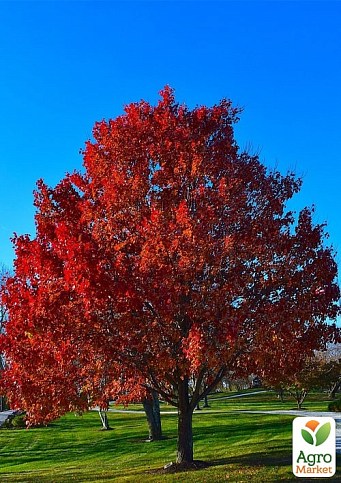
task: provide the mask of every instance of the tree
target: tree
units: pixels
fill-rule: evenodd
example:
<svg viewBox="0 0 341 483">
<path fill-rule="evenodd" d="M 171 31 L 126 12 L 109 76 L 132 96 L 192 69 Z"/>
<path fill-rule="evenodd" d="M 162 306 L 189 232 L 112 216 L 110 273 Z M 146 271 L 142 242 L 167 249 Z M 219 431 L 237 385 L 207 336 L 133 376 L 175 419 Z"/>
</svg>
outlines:
<svg viewBox="0 0 341 483">
<path fill-rule="evenodd" d="M 328 376 L 331 372 L 333 378 L 331 382 L 332 382 L 329 392 L 329 398 L 334 399 L 336 395 L 341 389 L 341 363 L 339 362 L 334 361 L 334 362 L 329 365 L 331 365 L 330 372 L 328 372 Z M 336 370 L 340 371 L 339 372 L 339 376 L 337 378 L 336 374 Z"/>
<path fill-rule="evenodd" d="M 331 399 L 335 398 L 336 393 L 341 389 L 341 344 L 332 344 L 334 345 L 329 345 L 325 351 L 321 351 L 316 353 L 315 358 L 315 371 L 317 371 L 319 379 L 319 387 L 328 390 L 329 396 Z"/>
<path fill-rule="evenodd" d="M 8 330 L 1 343 L 11 364 L 4 375 L 3 384 L 13 397 L 24 387 L 18 382 L 24 351 L 32 342 L 34 351 L 41 333 L 49 334 L 49 340 L 69 340 L 71 355 L 67 359 L 77 388 L 89 386 L 99 363 L 110 371 L 105 393 L 112 391 L 114 381 L 124 383 L 118 376 L 120 366 L 128 370 L 130 378 L 178 408 L 178 436 L 177 463 L 193 462 L 192 414 L 197 404 L 231 371 L 237 377 L 258 373 L 267 363 L 267 349 L 278 358 L 284 353 L 304 349 L 307 354 L 324 346 L 333 335 L 324 321 L 326 317 L 335 318 L 338 311 L 339 290 L 336 281 L 336 266 L 332 250 L 324 245 L 324 226 L 312 224 L 312 209 L 304 208 L 297 217 L 285 208 L 287 201 L 300 189 L 301 181 L 292 173 L 282 176 L 277 171 L 268 172 L 256 156 L 240 151 L 234 138 L 233 127 L 240 112 L 226 99 L 211 108 L 203 106 L 191 110 L 175 101 L 173 91 L 167 86 L 161 93 L 161 99 L 155 107 L 144 101 L 127 106 L 123 115 L 115 119 L 96 123 L 93 132 L 94 140 L 87 142 L 83 155 L 85 172 L 68 175 L 53 190 L 40 181 L 35 199 L 37 232 L 34 241 L 24 237 L 16 238 L 16 270 L 3 295 L 9 310 Z M 35 359 L 40 367 L 46 364 L 38 354 Z M 50 412 L 56 407 L 56 400 L 49 401 Z"/>
<path fill-rule="evenodd" d="M 2 346 L 6 356 L 7 366 L 2 376 L 2 385 L 12 403 L 13 407 L 27 410 L 27 422 L 29 426 L 45 424 L 68 411 L 82 412 L 94 407 L 98 407 L 103 429 L 110 429 L 106 412 L 111 395 L 119 388 L 127 389 L 129 384 L 115 384 L 123 371 L 112 361 L 108 362 L 102 351 L 97 352 L 90 334 L 85 331 L 86 317 L 77 304 L 76 295 L 63 290 L 57 279 L 55 267 L 47 255 L 35 241 L 31 242 L 26 239 L 27 243 L 18 244 L 18 256 L 16 262 L 15 276 L 8 279 L 2 293 L 2 300 L 9 312 L 9 319 L 5 326 L 5 333 L 2 339 Z"/>
<path fill-rule="evenodd" d="M 340 369 L 341 365 L 337 355 L 339 344 L 328 345 L 324 351 L 316 351 L 308 355 L 303 344 L 299 352 L 299 346 L 294 350 L 289 351 L 282 359 L 280 364 L 274 358 L 272 368 L 264 368 L 262 372 L 265 384 L 275 390 L 283 403 L 284 390 L 296 401 L 297 407 L 300 410 L 304 401 L 309 392 L 314 389 L 325 389 L 332 390 L 340 379 Z M 338 330 L 335 334 L 337 341 L 339 336 Z"/>
<path fill-rule="evenodd" d="M 162 439 L 162 429 L 160 411 L 160 405 L 158 395 L 155 390 L 151 390 L 146 396 L 143 400 L 143 405 L 147 418 L 149 430 L 149 441 L 154 441 Z"/>
<path fill-rule="evenodd" d="M 314 365 L 314 357 L 307 357 L 304 364 L 302 364 L 299 370 L 282 376 L 279 383 L 274 387 L 283 403 L 283 395 L 282 391 L 286 390 L 289 395 L 296 401 L 297 409 L 302 410 L 302 405 L 307 396 L 310 391 L 318 386 L 319 378 Z"/>
</svg>

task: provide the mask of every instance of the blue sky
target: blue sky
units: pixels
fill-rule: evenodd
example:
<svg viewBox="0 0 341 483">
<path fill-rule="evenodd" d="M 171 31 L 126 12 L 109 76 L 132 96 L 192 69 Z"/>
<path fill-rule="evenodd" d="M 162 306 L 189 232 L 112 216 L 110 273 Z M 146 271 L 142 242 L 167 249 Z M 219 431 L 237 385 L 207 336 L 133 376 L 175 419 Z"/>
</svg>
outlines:
<svg viewBox="0 0 341 483">
<path fill-rule="evenodd" d="M 341 144 L 340 123 L 341 101 L 341 2 L 277 1 L 225 1 L 146 2 L 54 1 L 32 2 L 1 1 L 0 6 L 0 182 L 0 261 L 11 267 L 13 256 L 10 239 L 13 232 L 34 234 L 33 192 L 36 180 L 42 177 L 49 185 L 55 185 L 69 171 L 80 168 L 82 161 L 79 151 L 90 136 L 95 121 L 120 115 L 124 104 L 143 98 L 154 103 L 158 97 L 158 92 L 166 83 L 175 88 L 178 100 L 192 107 L 198 104 L 212 105 L 225 96 L 245 109 L 235 133 L 240 147 L 252 146 L 264 163 L 283 172 L 292 169 L 305 178 L 302 192 L 296 197 L 293 206 L 298 209 L 316 203 L 316 222 L 327 221 L 331 244 L 341 252 L 341 205 L 339 191 L 341 172 Z"/>
</svg>

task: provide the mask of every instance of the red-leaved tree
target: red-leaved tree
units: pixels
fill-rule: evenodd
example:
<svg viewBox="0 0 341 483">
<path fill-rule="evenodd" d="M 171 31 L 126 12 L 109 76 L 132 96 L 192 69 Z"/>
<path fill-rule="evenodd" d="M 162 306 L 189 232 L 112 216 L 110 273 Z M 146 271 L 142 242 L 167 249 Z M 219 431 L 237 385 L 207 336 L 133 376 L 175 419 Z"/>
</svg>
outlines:
<svg viewBox="0 0 341 483">
<path fill-rule="evenodd" d="M 192 414 L 199 400 L 211 391 L 230 370 L 237 374 L 259 373 L 268 364 L 267 349 L 279 362 L 286 351 L 304 351 L 308 355 L 332 339 L 332 332 L 324 321 L 337 316 L 339 293 L 332 250 L 324 245 L 324 227 L 312 223 L 312 211 L 306 208 L 296 217 L 285 209 L 286 203 L 300 188 L 301 182 L 292 172 L 284 176 L 275 171 L 268 172 L 256 156 L 240 151 L 234 138 L 233 126 L 240 111 L 225 100 L 210 108 L 202 106 L 191 110 L 175 101 L 172 89 L 166 87 L 161 93 L 161 99 L 155 107 L 144 101 L 127 106 L 122 116 L 95 124 L 93 132 L 94 140 L 87 143 L 84 152 L 84 174 L 70 174 L 53 190 L 40 181 L 36 198 L 36 236 L 33 241 L 24 236 L 16 239 L 17 256 L 15 274 L 8 282 L 3 296 L 9 312 L 9 322 L 1 344 L 8 364 L 2 384 L 17 404 L 24 401 L 32 417 L 38 413 L 36 394 L 43 397 L 44 379 L 40 380 L 35 374 L 46 367 L 56 367 L 49 376 L 60 390 L 54 399 L 40 403 L 48 411 L 54 412 L 61 396 L 64 410 L 82 397 L 97 402 L 125 384 L 132 390 L 134 386 L 156 391 L 165 400 L 178 408 L 178 437 L 177 462 L 191 463 L 193 459 Z M 49 344 L 53 344 L 52 362 L 42 354 L 49 353 Z M 24 357 L 27 350 L 36 355 L 30 362 Z M 33 378 L 33 387 L 24 391 L 24 385 Z M 57 365 L 60 357 L 66 366 Z M 27 393 L 34 394 L 29 402 Z"/>
</svg>

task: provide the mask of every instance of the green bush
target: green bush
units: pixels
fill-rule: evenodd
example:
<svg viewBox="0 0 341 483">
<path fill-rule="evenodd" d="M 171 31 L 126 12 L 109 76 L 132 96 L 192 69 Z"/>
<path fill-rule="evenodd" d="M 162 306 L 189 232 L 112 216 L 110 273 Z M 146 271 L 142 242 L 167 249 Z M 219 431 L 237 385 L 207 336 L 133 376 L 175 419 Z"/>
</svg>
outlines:
<svg viewBox="0 0 341 483">
<path fill-rule="evenodd" d="M 4 424 L 2 424 L 0 429 L 11 429 L 12 427 L 11 418 L 9 418 L 2 423 Z"/>
<path fill-rule="evenodd" d="M 26 428 L 26 422 L 25 415 L 23 414 L 19 415 L 16 415 L 11 421 L 12 427 L 16 429 L 25 428 Z"/>
<path fill-rule="evenodd" d="M 10 417 L 2 424 L 1 429 L 17 429 L 26 428 L 26 425 L 25 414 L 18 414 Z"/>
<path fill-rule="evenodd" d="M 333 401 L 329 403 L 328 408 L 329 411 L 338 412 L 340 412 L 341 410 L 341 399 L 339 399 L 334 401 Z"/>
</svg>

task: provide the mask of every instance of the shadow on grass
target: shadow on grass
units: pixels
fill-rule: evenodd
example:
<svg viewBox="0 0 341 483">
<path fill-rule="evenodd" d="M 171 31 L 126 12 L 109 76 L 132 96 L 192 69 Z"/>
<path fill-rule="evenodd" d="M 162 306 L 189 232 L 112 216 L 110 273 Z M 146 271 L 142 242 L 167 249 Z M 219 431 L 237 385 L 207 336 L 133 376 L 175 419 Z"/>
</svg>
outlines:
<svg viewBox="0 0 341 483">
<path fill-rule="evenodd" d="M 236 464 L 249 467 L 256 466 L 268 466 L 273 467 L 286 466 L 291 465 L 292 458 L 291 453 L 283 454 L 283 452 L 262 453 L 255 453 L 244 455 L 239 455 L 223 458 L 213 460 L 209 461 L 211 466 L 231 465 L 236 465 Z"/>
<path fill-rule="evenodd" d="M 286 467 L 291 467 L 292 461 L 292 455 L 285 450 L 271 453 L 257 452 L 246 455 L 239 455 L 223 458 L 212 459 L 208 461 L 195 461 L 190 465 L 178 465 L 174 464 L 167 467 L 149 470 L 145 471 L 146 474 L 157 474 L 161 475 L 192 472 L 217 467 L 229 466 L 235 469 L 239 467 L 245 470 L 254 469 L 265 469 L 270 477 L 265 481 L 274 482 L 278 480 L 276 476 L 270 476 L 271 469 Z M 337 470 L 335 475 L 330 481 L 339 481 L 339 477 L 341 460 L 341 455 L 337 455 Z M 289 478 L 281 477 L 279 481 L 288 482 L 298 479 L 292 474 Z M 325 482 L 325 478 L 314 478 L 314 483 Z M 262 471 L 261 478 L 264 477 L 264 470 Z M 200 481 L 199 475 L 197 481 Z M 266 480 L 262 479 L 261 482 Z M 253 478 L 251 481 L 255 481 Z"/>
<path fill-rule="evenodd" d="M 210 466 L 214 466 L 237 465 L 250 468 L 265 467 L 272 468 L 277 467 L 291 467 L 292 463 L 292 453 L 284 453 L 282 450 L 277 452 L 265 453 L 254 453 L 246 455 L 241 455 L 230 457 L 212 460 L 209 463 Z M 337 469 L 335 474 L 330 481 L 339 481 L 339 476 L 341 469 L 341 455 L 337 453 L 336 465 Z M 325 482 L 327 478 L 313 478 L 314 483 Z M 280 480 L 282 481 L 291 481 L 297 479 L 293 475 L 291 479 Z"/>
<path fill-rule="evenodd" d="M 256 453 L 245 455 L 238 455 L 224 458 L 220 458 L 207 461 L 196 460 L 191 464 L 176 464 L 172 463 L 164 467 L 145 471 L 148 474 L 171 474 L 191 471 L 199 471 L 203 469 L 222 466 L 231 466 L 235 467 L 238 466 L 245 468 L 276 467 L 284 467 L 291 464 L 291 454 L 283 454 L 283 452 L 273 453 L 270 454 L 257 452 Z"/>
<path fill-rule="evenodd" d="M 237 415 L 229 415 L 224 418 L 220 415 L 213 415 L 207 415 L 205 426 L 200 424 L 194 424 L 194 439 L 201 439 L 206 440 L 213 436 L 215 440 L 228 441 L 233 443 L 238 441 L 247 443 L 249 441 L 251 444 L 255 442 L 258 444 L 265 440 L 267 441 L 276 437 L 275 446 L 279 443 L 278 436 L 284 433 L 290 434 L 293 417 L 287 416 L 261 415 L 261 417 L 258 415 Z"/>
</svg>

